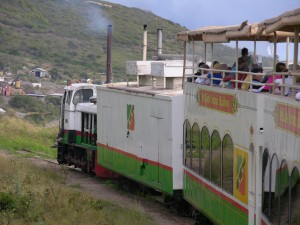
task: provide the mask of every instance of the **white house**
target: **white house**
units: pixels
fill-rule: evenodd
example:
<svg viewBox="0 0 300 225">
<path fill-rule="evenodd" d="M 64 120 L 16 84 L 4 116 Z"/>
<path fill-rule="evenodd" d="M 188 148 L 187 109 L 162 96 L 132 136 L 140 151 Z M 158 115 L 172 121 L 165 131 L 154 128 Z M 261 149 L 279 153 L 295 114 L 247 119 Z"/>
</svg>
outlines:
<svg viewBox="0 0 300 225">
<path fill-rule="evenodd" d="M 43 77 L 48 77 L 49 75 L 48 76 L 48 71 L 45 70 L 41 68 L 34 68 L 36 69 L 32 69 L 31 73 L 36 77 L 45 78 Z"/>
</svg>

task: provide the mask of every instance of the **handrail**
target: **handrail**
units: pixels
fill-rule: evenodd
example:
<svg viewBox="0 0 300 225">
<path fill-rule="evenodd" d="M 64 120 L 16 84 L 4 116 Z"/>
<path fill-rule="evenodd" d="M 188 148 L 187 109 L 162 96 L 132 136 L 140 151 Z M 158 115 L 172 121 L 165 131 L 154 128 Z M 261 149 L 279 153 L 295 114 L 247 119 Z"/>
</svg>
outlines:
<svg viewBox="0 0 300 225">
<path fill-rule="evenodd" d="M 277 72 L 255 73 L 252 72 L 238 71 L 222 70 L 216 69 L 198 68 L 196 69 L 202 73 L 205 71 L 212 73 L 221 73 L 223 78 L 216 78 L 212 75 L 209 79 L 209 84 L 207 85 L 214 86 L 218 86 L 222 88 L 227 88 L 223 81 L 224 77 L 229 74 L 235 74 L 235 78 L 229 81 L 235 83 L 235 88 L 243 90 L 243 89 L 237 87 L 245 84 L 249 86 L 245 91 L 252 91 L 256 92 L 257 90 L 252 87 L 254 86 L 259 87 L 266 86 L 271 86 L 269 93 L 283 95 L 287 96 L 285 92 L 286 88 L 290 89 L 288 95 L 295 97 L 296 93 L 300 91 L 300 82 L 295 82 L 300 79 L 300 71 L 292 72 Z M 262 77 L 267 76 L 273 76 L 273 83 L 264 83 L 253 81 L 253 76 L 264 78 Z M 249 75 L 249 80 L 240 80 L 236 79 L 238 74 L 244 74 Z M 200 77 L 200 75 L 186 74 L 186 77 L 192 78 L 192 82 L 195 83 L 196 78 Z M 214 81 L 221 81 L 220 85 L 213 85 Z M 277 87 L 280 88 L 280 93 L 274 91 Z M 185 67 L 191 69 L 195 69 L 195 67 Z M 287 83 L 285 82 L 290 81 Z"/>
</svg>

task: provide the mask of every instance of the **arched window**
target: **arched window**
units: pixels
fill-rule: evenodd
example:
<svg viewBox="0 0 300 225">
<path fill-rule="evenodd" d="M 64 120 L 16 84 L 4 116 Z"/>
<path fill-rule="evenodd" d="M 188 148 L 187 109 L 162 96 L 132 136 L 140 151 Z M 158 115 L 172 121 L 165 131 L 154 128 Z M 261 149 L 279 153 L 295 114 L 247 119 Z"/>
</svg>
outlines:
<svg viewBox="0 0 300 225">
<path fill-rule="evenodd" d="M 271 209 L 271 204 L 270 199 L 272 198 L 271 193 L 269 190 L 271 190 L 270 182 L 270 178 L 269 173 L 270 173 L 270 169 L 266 169 L 270 167 L 269 160 L 269 156 L 268 149 L 265 149 L 263 153 L 262 160 L 262 207 L 263 205 L 262 210 L 264 214 L 268 215 L 268 213 Z"/>
<path fill-rule="evenodd" d="M 288 198 L 289 178 L 289 174 L 288 165 L 286 161 L 287 160 L 283 160 L 281 164 L 280 169 L 281 170 L 277 171 L 277 178 L 275 178 L 280 180 L 277 182 L 276 183 L 278 184 L 278 188 L 276 185 L 276 190 L 277 196 L 279 203 L 279 218 L 280 224 L 287 224 L 286 221 L 288 221 Z M 285 221 L 284 223 L 282 222 Z"/>
<path fill-rule="evenodd" d="M 294 167 L 291 174 L 290 191 L 291 189 L 291 198 L 289 199 L 290 205 L 289 203 L 290 209 L 290 217 L 289 219 L 290 223 L 288 224 L 294 224 L 293 221 L 299 221 L 300 215 L 299 209 L 300 195 L 300 179 L 299 175 L 300 175 L 299 171 L 297 167 Z"/>
<path fill-rule="evenodd" d="M 222 144 L 222 169 L 223 173 L 222 182 L 222 186 L 224 190 L 231 194 L 233 194 L 233 168 L 234 152 L 234 148 L 232 140 L 230 136 L 231 135 L 226 134 L 223 139 Z"/>
<path fill-rule="evenodd" d="M 270 173 L 268 177 L 267 174 L 265 174 L 265 178 L 266 180 L 264 181 L 265 185 L 263 188 L 266 197 L 265 201 L 267 202 L 268 201 L 270 203 L 266 203 L 262 206 L 266 205 L 265 210 L 263 208 L 263 212 L 264 210 L 266 215 L 274 225 L 279 218 L 278 213 L 278 199 L 276 195 L 275 190 L 278 185 L 277 184 L 278 181 L 277 176 L 277 172 L 279 168 L 279 163 L 278 158 L 276 154 L 273 154 L 271 159 L 270 162 L 269 169 L 267 169 L 265 173 Z M 269 178 L 268 180 L 267 177 Z M 268 198 L 267 196 L 268 193 Z"/>
<path fill-rule="evenodd" d="M 289 180 L 288 175 L 289 177 L 288 169 L 288 165 L 286 161 L 284 159 L 281 164 L 280 169 L 277 173 L 277 177 L 279 180 L 278 187 L 276 187 L 276 191 L 277 195 L 283 195 L 286 191 L 288 188 L 289 183 L 288 180 Z"/>
<path fill-rule="evenodd" d="M 200 131 L 199 127 L 197 123 L 194 123 L 193 127 L 192 128 L 192 168 L 196 173 L 200 173 L 200 138 Z"/>
<path fill-rule="evenodd" d="M 201 139 L 200 137 L 201 147 L 200 152 L 201 158 L 200 175 L 201 175 L 207 179 L 210 180 L 210 135 L 207 127 L 203 127 L 201 131 Z"/>
<path fill-rule="evenodd" d="M 184 124 L 184 154 L 184 165 L 190 168 L 191 168 L 191 145 L 192 147 L 191 138 L 191 128 L 190 124 L 188 120 L 186 120 Z"/>
<path fill-rule="evenodd" d="M 211 137 L 211 181 L 217 185 L 217 186 L 221 187 L 221 139 L 219 134 L 217 130 L 214 130 Z"/>
</svg>

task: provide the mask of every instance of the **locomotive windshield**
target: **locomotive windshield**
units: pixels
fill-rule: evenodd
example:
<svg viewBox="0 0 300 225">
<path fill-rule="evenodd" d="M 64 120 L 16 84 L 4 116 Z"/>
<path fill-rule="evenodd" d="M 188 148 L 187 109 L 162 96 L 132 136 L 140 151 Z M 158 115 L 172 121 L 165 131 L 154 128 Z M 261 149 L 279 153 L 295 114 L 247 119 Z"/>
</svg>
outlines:
<svg viewBox="0 0 300 225">
<path fill-rule="evenodd" d="M 83 103 L 84 102 L 89 102 L 90 97 L 94 96 L 93 95 L 93 90 L 91 89 L 79 89 L 81 90 L 77 90 L 74 95 L 73 100 L 73 104 Z"/>
</svg>

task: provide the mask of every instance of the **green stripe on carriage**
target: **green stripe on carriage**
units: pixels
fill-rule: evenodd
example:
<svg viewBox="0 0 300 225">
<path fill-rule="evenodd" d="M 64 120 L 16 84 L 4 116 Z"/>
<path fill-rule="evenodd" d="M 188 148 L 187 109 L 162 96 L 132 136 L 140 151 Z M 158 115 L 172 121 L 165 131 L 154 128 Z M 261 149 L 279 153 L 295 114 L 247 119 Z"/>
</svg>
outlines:
<svg viewBox="0 0 300 225">
<path fill-rule="evenodd" d="M 112 148 L 99 144 L 98 144 L 97 148 L 98 156 L 97 160 L 98 164 L 104 167 L 136 181 L 163 192 L 173 195 L 173 185 L 172 180 L 173 172 L 171 167 L 160 164 L 159 163 L 140 158 L 134 155 L 121 150 Z"/>
<path fill-rule="evenodd" d="M 219 192 L 208 185 L 204 185 L 199 179 L 191 174 L 185 170 L 184 177 L 184 186 L 183 195 L 186 200 L 196 208 L 218 224 L 229 225 L 248 225 L 248 220 L 247 209 L 230 199 L 226 196 L 220 192 Z"/>
</svg>

